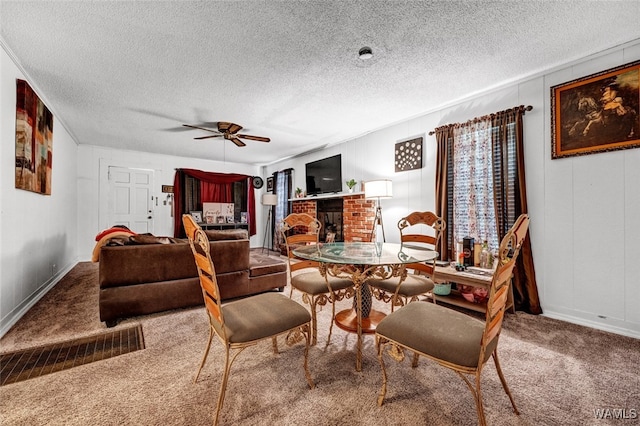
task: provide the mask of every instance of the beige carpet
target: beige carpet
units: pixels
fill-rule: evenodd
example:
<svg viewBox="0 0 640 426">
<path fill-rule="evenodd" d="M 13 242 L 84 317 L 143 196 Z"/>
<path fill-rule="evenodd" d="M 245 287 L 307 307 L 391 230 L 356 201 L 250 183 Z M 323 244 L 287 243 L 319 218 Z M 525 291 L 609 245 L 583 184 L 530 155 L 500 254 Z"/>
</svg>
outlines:
<svg viewBox="0 0 640 426">
<path fill-rule="evenodd" d="M 325 349 L 330 311 L 326 308 L 319 315 L 321 321 L 319 344 L 310 352 L 310 369 L 317 386 L 312 391 L 307 388 L 301 367 L 303 347 L 280 344 L 281 354 L 273 356 L 268 342 L 248 349 L 239 356 L 233 368 L 221 422 L 230 425 L 418 425 L 472 425 L 477 423 L 472 397 L 466 386 L 455 374 L 426 360 L 421 360 L 419 369 L 411 369 L 407 358 L 401 365 L 387 358 L 390 382 L 385 405 L 379 408 L 375 403 L 381 379 L 372 337 L 365 338 L 363 371 L 355 372 L 355 336 L 335 329 L 331 345 Z M 191 383 L 208 336 L 205 308 L 169 312 L 125 320 L 117 326 L 124 328 L 140 323 L 143 327 L 146 349 L 16 383 L 0 387 L 0 424 L 7 425 L 211 425 L 219 383 L 221 347 L 215 342 L 198 384 Z M 519 313 L 507 316 L 500 344 L 503 369 L 521 415 L 514 415 L 491 361 L 483 375 L 483 392 L 489 425 L 619 425 L 640 424 L 640 419 L 596 420 L 595 409 L 624 409 L 627 417 L 640 412 L 640 341 L 545 318 Z M 0 353 L 93 334 L 104 329 L 97 312 L 97 264 L 80 263 L 0 340 Z"/>
</svg>

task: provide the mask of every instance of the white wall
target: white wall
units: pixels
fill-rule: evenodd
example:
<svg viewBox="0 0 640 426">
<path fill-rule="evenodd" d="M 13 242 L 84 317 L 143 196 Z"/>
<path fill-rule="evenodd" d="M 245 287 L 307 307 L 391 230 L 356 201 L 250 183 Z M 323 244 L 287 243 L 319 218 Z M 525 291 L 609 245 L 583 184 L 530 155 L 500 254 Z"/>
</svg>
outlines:
<svg viewBox="0 0 640 426">
<path fill-rule="evenodd" d="M 640 336 L 640 279 L 636 273 L 637 245 L 640 238 L 640 228 L 637 223 L 640 207 L 640 148 L 551 161 L 550 132 L 541 133 L 544 151 L 544 179 L 540 183 L 544 189 L 544 221 L 546 225 L 541 236 L 544 243 L 543 259 L 547 266 L 544 271 L 543 301 L 550 316 L 571 321 L 575 319 L 584 324 Z M 640 42 L 615 50 L 544 76 L 543 86 L 547 111 L 550 100 L 550 87 L 557 84 L 640 59 Z M 545 127 L 550 128 L 550 112 L 545 113 Z"/>
<path fill-rule="evenodd" d="M 259 174 L 259 167 L 250 165 L 170 156 L 129 151 L 86 145 L 80 145 L 78 149 L 78 196 L 81 201 L 78 205 L 78 256 L 81 261 L 90 260 L 95 243 L 95 236 L 103 230 L 114 225 L 107 220 L 107 211 L 105 190 L 106 186 L 107 170 L 109 166 L 155 169 L 154 195 L 159 202 L 153 213 L 154 221 L 153 234 L 159 236 L 173 236 L 173 221 L 171 205 L 162 203 L 168 198 L 161 191 L 162 185 L 174 185 L 175 168 L 189 168 L 222 173 L 239 173 L 253 176 Z M 264 188 L 256 191 L 256 207 L 258 211 L 256 226 L 259 232 L 262 222 L 260 196 Z M 259 246 L 261 241 L 257 235 L 251 238 L 251 246 Z"/>
<path fill-rule="evenodd" d="M 397 220 L 412 210 L 435 210 L 435 136 L 429 136 L 428 132 L 441 125 L 465 121 L 474 117 L 519 105 L 532 105 L 533 109 L 524 117 L 526 175 L 529 212 L 531 218 L 530 231 L 540 297 L 544 315 L 640 338 L 640 279 L 635 268 L 637 260 L 637 243 L 640 239 L 638 220 L 640 208 L 640 148 L 561 159 L 551 160 L 550 106 L 550 87 L 557 84 L 640 59 L 640 40 L 611 50 L 557 70 L 468 99 L 438 111 L 426 114 L 309 155 L 276 163 L 265 168 L 265 175 L 291 167 L 295 169 L 295 186 L 305 189 L 305 163 L 341 153 L 343 164 L 343 181 L 353 178 L 359 181 L 380 178 L 392 178 L 394 198 L 382 201 L 386 240 L 398 242 Z M 399 173 L 394 172 L 394 146 L 396 142 L 418 135 L 425 136 L 423 169 Z"/>
<path fill-rule="evenodd" d="M 62 124 L 54 118 L 53 130 L 52 177 L 51 195 L 47 196 L 27 191 L 15 189 L 15 138 L 16 78 L 26 80 L 55 115 L 55 109 L 20 70 L 4 49 L 0 49 L 0 259 L 0 336 L 4 334 L 27 310 L 77 262 L 77 188 L 76 184 L 77 146 Z"/>
</svg>

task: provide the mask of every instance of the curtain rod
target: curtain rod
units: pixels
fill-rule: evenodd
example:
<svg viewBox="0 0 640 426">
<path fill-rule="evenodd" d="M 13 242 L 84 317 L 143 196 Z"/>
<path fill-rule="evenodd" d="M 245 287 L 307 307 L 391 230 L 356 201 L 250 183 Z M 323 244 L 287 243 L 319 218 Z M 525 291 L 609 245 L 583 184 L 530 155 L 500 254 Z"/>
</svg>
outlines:
<svg viewBox="0 0 640 426">
<path fill-rule="evenodd" d="M 523 115 L 527 111 L 531 111 L 533 107 L 529 105 L 525 107 L 523 104 L 519 106 L 515 107 L 509 109 L 486 115 L 474 118 L 462 123 L 456 123 L 440 126 L 433 130 L 429 132 L 429 135 L 432 135 L 436 133 L 436 131 L 442 128 L 452 127 L 458 127 L 463 125 L 468 124 L 482 120 L 484 120 L 495 117 L 496 115 L 501 114 L 507 113 L 515 110 L 519 110 L 523 112 Z"/>
</svg>

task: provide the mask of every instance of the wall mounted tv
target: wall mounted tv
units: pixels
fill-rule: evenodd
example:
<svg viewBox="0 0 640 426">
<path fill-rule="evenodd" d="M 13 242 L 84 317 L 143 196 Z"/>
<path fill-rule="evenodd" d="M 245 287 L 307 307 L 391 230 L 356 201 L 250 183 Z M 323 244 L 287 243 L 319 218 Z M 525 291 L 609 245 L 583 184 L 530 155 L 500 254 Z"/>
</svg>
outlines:
<svg viewBox="0 0 640 426">
<path fill-rule="evenodd" d="M 326 193 L 336 193 L 342 191 L 341 158 L 341 153 L 334 156 L 312 162 L 306 163 L 306 186 L 308 195 L 312 195 Z"/>
</svg>

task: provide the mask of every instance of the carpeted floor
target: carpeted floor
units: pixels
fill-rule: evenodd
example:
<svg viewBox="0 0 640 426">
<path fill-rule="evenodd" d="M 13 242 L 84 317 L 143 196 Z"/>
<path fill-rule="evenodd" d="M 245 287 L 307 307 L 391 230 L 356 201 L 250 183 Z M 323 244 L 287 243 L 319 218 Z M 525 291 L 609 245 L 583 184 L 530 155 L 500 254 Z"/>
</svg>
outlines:
<svg viewBox="0 0 640 426">
<path fill-rule="evenodd" d="M 310 369 L 317 387 L 309 391 L 302 370 L 303 345 L 288 347 L 282 341 L 280 355 L 272 355 L 270 341 L 244 351 L 234 362 L 221 418 L 222 424 L 245 425 L 473 425 L 477 419 L 471 394 L 458 375 L 423 359 L 417 369 L 411 369 L 409 359 L 399 364 L 387 357 L 389 384 L 386 402 L 381 408 L 375 404 L 382 377 L 371 337 L 365 337 L 362 372 L 355 372 L 355 336 L 334 328 L 331 344 L 325 348 L 331 311 L 326 307 L 319 314 L 319 344 L 310 351 Z M 8 425 L 211 425 L 219 386 L 222 349 L 215 341 L 198 383 L 192 382 L 207 339 L 208 327 L 204 308 L 168 312 L 125 320 L 116 329 L 142 324 L 146 349 L 0 387 L 0 424 Z M 486 414 L 489 425 L 621 425 L 640 424 L 640 344 L 638 340 L 519 312 L 515 315 L 507 315 L 499 346 L 503 370 L 521 414 L 514 415 L 491 361 L 484 372 L 482 383 Z M 0 340 L 0 353 L 94 334 L 105 329 L 97 314 L 97 264 L 80 263 Z M 596 418 L 596 410 L 602 415 L 634 417 L 621 420 Z M 351 303 L 342 301 L 338 308 L 346 308 Z M 386 306 L 376 303 L 376 309 L 386 310 Z"/>
</svg>

